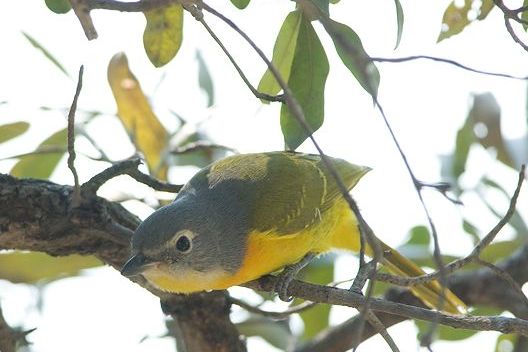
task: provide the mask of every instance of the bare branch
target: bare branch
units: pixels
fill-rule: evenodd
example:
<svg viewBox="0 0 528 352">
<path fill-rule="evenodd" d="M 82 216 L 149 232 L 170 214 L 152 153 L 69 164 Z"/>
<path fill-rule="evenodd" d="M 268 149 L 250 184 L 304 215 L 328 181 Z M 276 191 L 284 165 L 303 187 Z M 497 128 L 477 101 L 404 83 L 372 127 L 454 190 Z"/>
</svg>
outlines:
<svg viewBox="0 0 528 352">
<path fill-rule="evenodd" d="M 425 55 L 415 55 L 411 56 L 398 58 L 391 58 L 371 57 L 372 61 L 385 63 L 399 63 L 406 62 L 423 59 L 428 60 L 449 64 L 474 73 L 493 76 L 506 78 L 518 80 L 528 80 L 528 76 L 517 76 L 504 73 L 499 73 L 486 71 L 472 68 L 468 66 L 462 64 L 454 60 L 448 59 Z"/>
<path fill-rule="evenodd" d="M 75 160 L 76 156 L 74 142 L 75 144 L 75 116 L 77 108 L 78 99 L 82 88 L 82 82 L 84 67 L 82 64 L 79 69 L 77 86 L 75 93 L 68 115 L 67 136 L 68 154 L 69 154 L 67 162 L 68 166 L 72 173 L 74 178 L 74 189 L 72 199 L 72 206 L 75 207 L 79 205 L 81 201 L 81 197 L 79 183 L 79 179 L 75 165 Z"/>
<path fill-rule="evenodd" d="M 263 310 L 258 307 L 254 306 L 234 297 L 230 297 L 230 301 L 234 304 L 239 306 L 249 312 L 261 315 L 272 319 L 279 320 L 283 320 L 289 318 L 293 314 L 300 313 L 312 308 L 317 305 L 317 303 L 306 301 L 297 305 L 291 307 L 286 310 L 280 312 L 270 311 Z"/>
</svg>

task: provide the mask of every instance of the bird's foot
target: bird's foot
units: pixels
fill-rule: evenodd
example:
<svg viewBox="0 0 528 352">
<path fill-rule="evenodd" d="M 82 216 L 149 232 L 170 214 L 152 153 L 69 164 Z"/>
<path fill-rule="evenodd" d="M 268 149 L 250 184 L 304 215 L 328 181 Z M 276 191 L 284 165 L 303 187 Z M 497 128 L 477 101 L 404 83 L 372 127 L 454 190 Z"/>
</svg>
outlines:
<svg viewBox="0 0 528 352">
<path fill-rule="evenodd" d="M 285 267 L 282 272 L 278 274 L 274 289 L 280 299 L 285 302 L 289 302 L 293 300 L 293 297 L 289 296 L 288 291 L 289 286 L 291 282 L 295 277 L 299 271 L 307 265 L 315 258 L 316 254 L 312 253 L 308 253 L 298 262 Z"/>
</svg>

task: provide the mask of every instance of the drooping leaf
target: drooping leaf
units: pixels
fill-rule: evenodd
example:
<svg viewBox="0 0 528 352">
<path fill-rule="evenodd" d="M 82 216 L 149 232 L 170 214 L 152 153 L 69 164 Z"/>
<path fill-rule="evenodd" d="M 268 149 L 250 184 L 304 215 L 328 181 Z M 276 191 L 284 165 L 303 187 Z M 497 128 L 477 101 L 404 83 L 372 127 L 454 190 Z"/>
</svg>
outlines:
<svg viewBox="0 0 528 352">
<path fill-rule="evenodd" d="M 29 123 L 20 121 L 22 122 L 17 122 L 1 125 L 0 126 L 0 143 L 3 143 L 7 141 L 17 137 L 26 132 L 29 128 Z"/>
<path fill-rule="evenodd" d="M 45 140 L 37 147 L 36 152 L 43 150 L 47 153 L 41 154 L 37 153 L 21 157 L 11 170 L 10 174 L 16 177 L 48 179 L 65 153 L 67 146 L 67 129 L 61 129 L 53 134 Z M 49 149 L 56 150 L 56 152 L 47 152 Z"/>
<path fill-rule="evenodd" d="M 196 53 L 196 58 L 198 62 L 198 76 L 200 88 L 206 93 L 208 100 L 207 107 L 211 107 L 214 103 L 214 88 L 212 79 L 210 73 L 204 60 L 199 50 Z"/>
<path fill-rule="evenodd" d="M 436 337 L 441 340 L 453 341 L 457 341 L 469 338 L 479 331 L 451 327 L 443 325 L 438 325 L 436 331 Z M 501 313 L 501 310 L 491 307 L 478 307 L 471 312 L 472 315 L 483 315 L 481 316 L 490 315 L 497 315 Z M 418 329 L 418 339 L 420 339 L 423 335 L 429 331 L 430 327 L 430 323 L 424 321 L 416 320 L 414 322 Z"/>
<path fill-rule="evenodd" d="M 232 3 L 239 9 L 245 9 L 248 5 L 250 1 L 251 0 L 231 0 Z"/>
<path fill-rule="evenodd" d="M 31 284 L 41 282 L 47 282 L 70 276 L 74 276 L 78 274 L 80 270 L 94 267 L 102 265 L 101 261 L 92 256 L 73 255 L 61 257 L 53 257 L 41 252 L 24 252 L 14 251 L 0 254 L 0 278 L 8 280 L 14 283 L 27 283 Z"/>
<path fill-rule="evenodd" d="M 509 256 L 523 245 L 526 239 L 517 239 L 510 241 L 496 241 L 487 246 L 481 253 L 480 258 L 486 261 L 493 263 L 501 259 Z"/>
<path fill-rule="evenodd" d="M 160 67 L 171 61 L 177 53 L 181 45 L 183 37 L 183 10 L 182 5 L 178 4 L 168 6 L 143 12 L 147 21 L 143 37 L 144 47 L 149 59 L 155 67 Z"/>
<path fill-rule="evenodd" d="M 325 51 L 310 21 L 301 15 L 301 21 L 290 75 L 288 80 L 288 84 L 294 96 L 300 105 L 304 113 L 306 121 L 312 132 L 316 131 L 322 124 L 324 119 L 324 88 L 329 70 L 329 66 Z M 281 110 L 280 119 L 282 131 L 286 145 L 289 149 L 294 150 L 305 140 L 308 138 L 306 131 L 299 123 L 292 114 L 287 105 L 283 104 Z"/>
<path fill-rule="evenodd" d="M 139 82 L 129 68 L 127 58 L 124 53 L 117 53 L 111 60 L 108 67 L 108 80 L 115 98 L 118 110 L 117 114 L 127 131 L 136 148 L 144 154 L 150 173 L 161 179 L 166 179 L 167 173 L 167 166 L 164 158 L 164 154 L 168 141 L 168 133 L 155 115 L 147 99 L 142 90 Z"/>
<path fill-rule="evenodd" d="M 55 13 L 60 14 L 64 14 L 70 11 L 71 7 L 70 2 L 67 0 L 45 0 L 46 5 L 48 9 Z"/>
<path fill-rule="evenodd" d="M 468 117 L 473 125 L 483 131 L 477 135 L 477 140 L 483 147 L 487 149 L 491 147 L 496 153 L 496 158 L 503 163 L 508 166 L 515 168 L 516 166 L 513 161 L 506 146 L 505 142 L 502 136 L 501 125 L 501 108 L 492 93 L 484 93 L 482 94 L 475 94 L 473 98 L 473 104 Z"/>
<path fill-rule="evenodd" d="M 317 334 L 325 329 L 329 327 L 329 318 L 331 306 L 326 304 L 320 304 L 300 313 L 300 316 L 304 324 L 304 331 L 302 337 L 303 340 L 308 340 L 312 338 Z M 303 281 L 325 285 L 333 281 L 334 277 L 334 258 L 331 256 L 325 256 L 312 263 L 301 272 Z"/>
<path fill-rule="evenodd" d="M 41 51 L 44 56 L 51 62 L 63 73 L 68 77 L 71 78 L 69 74 L 62 64 L 44 47 L 34 38 L 30 35 L 22 31 L 22 35 L 28 40 L 31 45 L 40 51 Z"/>
<path fill-rule="evenodd" d="M 395 49 L 399 46 L 401 39 L 403 31 L 404 19 L 404 14 L 403 9 L 399 0 L 395 0 L 396 15 L 397 21 L 397 38 L 396 42 Z"/>
<path fill-rule="evenodd" d="M 255 336 L 259 336 L 278 349 L 286 351 L 290 347 L 293 338 L 287 322 L 276 321 L 268 318 L 252 316 L 245 321 L 235 324 L 240 334 L 248 337 Z"/>
<path fill-rule="evenodd" d="M 475 8 L 474 4 L 478 0 L 464 0 L 464 4 L 462 6 L 458 6 L 458 1 L 453 0 L 445 10 L 442 21 L 442 27 L 437 42 L 439 42 L 461 32 L 471 23 L 475 20 L 481 20 L 485 19 L 494 6 L 493 0 L 485 0 L 479 1 L 480 5 L 478 8 L 478 12 L 474 18 L 470 16 L 470 12 Z"/>
<path fill-rule="evenodd" d="M 290 75 L 294 58 L 302 15 L 300 11 L 293 11 L 288 14 L 280 30 L 276 40 L 273 52 L 272 63 L 279 73 L 285 82 L 288 82 Z M 261 79 L 258 86 L 258 91 L 271 95 L 275 95 L 282 90 L 273 76 L 269 68 L 264 74 Z M 263 100 L 264 104 L 270 102 Z"/>
<path fill-rule="evenodd" d="M 326 30 L 332 39 L 337 52 L 343 63 L 350 71 L 363 88 L 373 97 L 377 97 L 378 88 L 380 80 L 380 75 L 377 68 L 363 48 L 362 43 L 359 37 L 351 28 L 344 24 L 328 19 L 323 22 Z"/>
</svg>

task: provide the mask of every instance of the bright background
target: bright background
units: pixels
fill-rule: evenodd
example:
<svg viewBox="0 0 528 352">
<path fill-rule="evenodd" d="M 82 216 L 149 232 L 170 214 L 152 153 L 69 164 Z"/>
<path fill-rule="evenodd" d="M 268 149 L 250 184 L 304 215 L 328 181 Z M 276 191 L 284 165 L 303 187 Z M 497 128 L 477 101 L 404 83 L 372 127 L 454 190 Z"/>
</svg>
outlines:
<svg viewBox="0 0 528 352">
<path fill-rule="evenodd" d="M 22 120 L 30 122 L 32 127 L 26 135 L 0 146 L 0 158 L 31 151 L 47 136 L 66 125 L 64 109 L 71 104 L 76 82 L 61 73 L 26 41 L 20 31 L 25 31 L 39 41 L 76 77 L 79 65 L 85 65 L 84 83 L 79 108 L 106 112 L 93 125 L 91 132 L 113 159 L 130 157 L 134 150 L 115 115 L 116 107 L 106 78 L 108 60 L 118 51 L 126 52 L 132 70 L 151 99 L 156 112 L 168 129 L 175 129 L 176 122 L 169 109 L 196 123 L 217 142 L 247 152 L 281 149 L 283 145 L 278 120 L 279 104 L 264 106 L 253 97 L 217 46 L 198 23 L 186 14 L 183 45 L 175 59 L 163 69 L 156 69 L 149 63 L 142 46 L 144 15 L 94 10 L 93 16 L 100 38 L 88 43 L 74 14 L 56 15 L 50 12 L 42 1 L 21 0 L 9 2 L 9 10 L 0 11 L 0 28 L 3 46 L 0 70 L 0 100 L 9 102 L 0 106 L 0 124 Z M 32 351 L 153 351 L 172 351 L 174 342 L 171 338 L 157 338 L 165 333 L 164 318 L 157 299 L 110 268 L 86 270 L 83 276 L 56 281 L 42 288 L 0 281 L 0 301 L 9 324 L 38 329 L 29 336 Z M 431 182 L 440 181 L 439 156 L 452 152 L 456 131 L 463 124 L 470 106 L 472 93 L 493 92 L 502 109 L 502 130 L 506 138 L 515 139 L 526 135 L 526 83 L 521 81 L 479 75 L 440 63 L 416 61 L 397 64 L 378 64 L 381 74 L 379 98 L 418 178 Z M 363 179 L 353 193 L 369 223 L 383 240 L 394 246 L 401 243 L 412 226 L 425 223 L 424 215 L 402 162 L 372 101 L 339 60 L 326 34 L 316 25 L 327 51 L 331 68 L 327 83 L 325 123 L 315 136 L 327 154 L 373 167 L 373 171 Z M 332 17 L 351 26 L 360 36 L 367 52 L 375 58 L 421 54 L 445 57 L 482 70 L 527 75 L 526 54 L 508 35 L 500 12 L 495 8 L 485 21 L 473 24 L 460 35 L 436 44 L 443 12 L 450 1 L 401 1 L 406 16 L 401 46 L 395 52 L 396 20 L 393 0 L 352 2 L 344 1 L 330 8 Z M 436 193 L 427 191 L 425 197 L 439 231 L 442 251 L 462 255 L 470 250 L 471 242 L 461 229 L 462 215 L 473 219 L 482 231 L 489 229 L 496 220 L 480 207 L 471 208 L 472 199 L 464 199 L 466 207 L 455 206 Z M 232 19 L 270 56 L 282 20 L 294 5 L 288 1 L 253 1 L 246 10 L 240 11 L 225 0 L 214 3 L 215 7 Z M 246 44 L 221 23 L 206 14 L 206 18 L 256 86 L 265 68 Z M 517 174 L 499 165 L 482 149 L 472 152 L 466 181 L 469 186 L 483 174 L 494 174 L 512 192 Z M 215 106 L 206 109 L 206 98 L 198 86 L 196 52 L 199 48 L 212 74 L 215 90 Z M 108 183 L 99 194 L 109 198 L 127 194 L 142 197 L 153 197 L 149 190 L 126 178 L 120 178 Z M 492 351 L 497 334 L 486 333 L 455 344 L 440 341 L 433 346 L 435 351 L 480 347 L 480 351 Z M 405 322 L 389 330 L 402 351 L 418 350 L 413 322 Z M 356 257 L 342 254 L 337 261 L 337 279 L 352 278 L 356 270 Z M 85 181 L 108 165 L 80 157 L 77 163 L 81 181 Z M 73 184 L 71 175 L 64 161 L 51 178 L 55 182 Z M 185 182 L 197 169 L 188 166 L 170 174 L 172 183 Z M 376 337 L 361 345 L 359 351 L 387 349 L 380 337 Z M 143 218 L 153 210 L 136 202 L 126 202 L 129 208 Z M 333 323 L 345 320 L 354 311 L 339 307 L 332 312 Z M 246 289 L 234 288 L 232 295 L 256 302 L 256 295 Z M 270 350 L 259 338 L 249 339 L 249 351 Z M 0 172 L 8 172 L 16 160 L 1 160 Z M 527 215 L 528 201 L 525 191 L 519 206 Z M 312 152 L 314 148 L 307 142 L 298 150 Z M 234 320 L 240 321 L 244 314 L 234 309 Z M 92 149 L 80 140 L 76 148 Z M 508 205 L 502 201 L 496 207 L 504 211 Z M 41 106 L 52 107 L 52 111 L 42 111 Z M 297 318 L 294 328 L 303 329 Z M 508 238 L 507 228 L 499 238 Z"/>
</svg>

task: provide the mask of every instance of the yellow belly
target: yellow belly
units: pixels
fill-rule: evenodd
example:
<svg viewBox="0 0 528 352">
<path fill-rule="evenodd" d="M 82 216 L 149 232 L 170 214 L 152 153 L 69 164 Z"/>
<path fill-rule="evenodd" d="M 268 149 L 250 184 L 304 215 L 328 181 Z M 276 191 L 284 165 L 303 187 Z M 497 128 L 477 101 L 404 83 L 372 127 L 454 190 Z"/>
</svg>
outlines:
<svg viewBox="0 0 528 352">
<path fill-rule="evenodd" d="M 236 273 L 230 273 L 220 269 L 203 272 L 188 270 L 178 272 L 170 271 L 164 264 L 148 270 L 143 274 L 149 281 L 161 290 L 172 292 L 187 293 L 210 290 L 219 290 L 242 284 L 279 270 L 288 265 L 298 262 L 308 253 L 320 254 L 336 248 L 357 251 L 359 247 L 359 237 L 355 218 L 344 200 L 340 200 L 322 214 L 319 222 L 308 227 L 300 232 L 286 235 L 269 232 L 260 232 L 254 231 L 248 234 L 245 254 L 241 267 Z"/>
<path fill-rule="evenodd" d="M 359 237 L 355 218 L 346 202 L 342 200 L 337 202 L 332 208 L 323 213 L 320 222 L 297 233 L 287 235 L 268 233 L 253 232 L 249 234 L 245 258 L 240 270 L 233 276 L 226 281 L 226 287 L 235 285 L 255 279 L 278 270 L 288 265 L 298 262 L 308 253 L 314 253 L 318 254 L 327 252 L 333 249 L 344 249 L 357 251 L 359 247 Z"/>
</svg>

